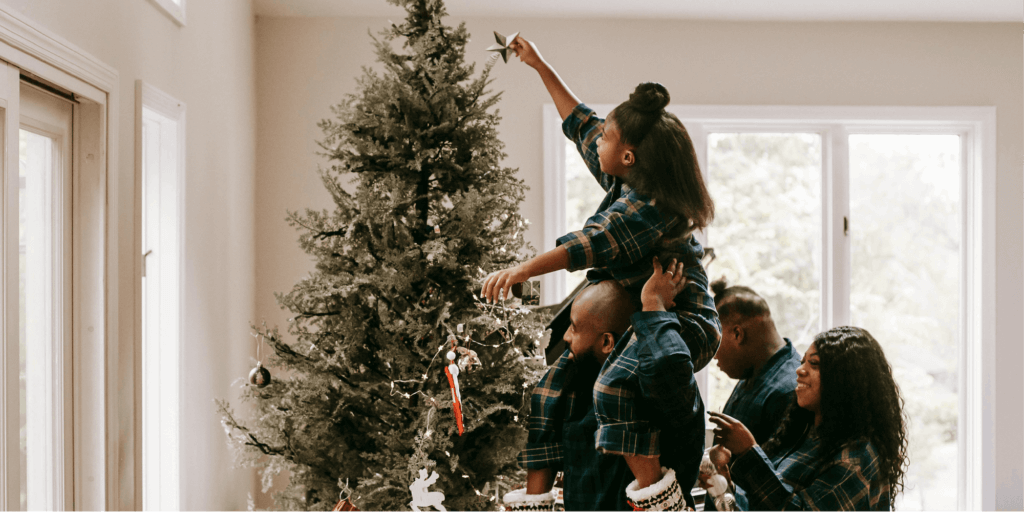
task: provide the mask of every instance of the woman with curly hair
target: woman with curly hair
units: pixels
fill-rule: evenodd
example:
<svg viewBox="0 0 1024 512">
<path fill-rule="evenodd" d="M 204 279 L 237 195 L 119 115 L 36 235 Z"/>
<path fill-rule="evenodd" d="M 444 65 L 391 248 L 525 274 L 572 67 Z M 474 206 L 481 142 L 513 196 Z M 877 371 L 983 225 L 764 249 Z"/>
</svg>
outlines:
<svg viewBox="0 0 1024 512">
<path fill-rule="evenodd" d="M 743 424 L 728 416 L 711 412 L 711 421 L 717 424 L 715 454 L 731 461 L 728 470 L 735 482 L 745 490 L 751 510 L 892 510 L 897 494 L 903 490 L 907 455 L 906 427 L 902 412 L 903 400 L 881 347 L 868 331 L 854 327 L 838 327 L 817 335 L 797 371 L 796 403 L 792 405 L 775 435 L 761 448 Z"/>
</svg>

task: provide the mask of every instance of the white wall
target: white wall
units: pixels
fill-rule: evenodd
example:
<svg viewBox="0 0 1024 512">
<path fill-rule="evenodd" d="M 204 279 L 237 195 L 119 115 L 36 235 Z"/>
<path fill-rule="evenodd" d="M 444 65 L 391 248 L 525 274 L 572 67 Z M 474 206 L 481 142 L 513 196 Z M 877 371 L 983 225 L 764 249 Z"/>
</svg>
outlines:
<svg viewBox="0 0 1024 512">
<path fill-rule="evenodd" d="M 1024 227 L 1022 155 L 1024 151 L 1023 95 L 1024 63 L 1019 24 L 917 23 L 822 23 L 488 19 L 474 18 L 466 21 L 473 36 L 468 58 L 483 63 L 493 30 L 504 33 L 519 32 L 538 43 L 543 54 L 582 99 L 591 103 L 619 103 L 641 81 L 662 81 L 680 104 L 881 105 L 994 105 L 997 109 L 997 302 L 995 507 L 1021 509 L 1024 448 L 1024 324 L 1021 317 L 1024 310 Z M 313 267 L 310 259 L 297 247 L 297 233 L 284 222 L 285 210 L 331 207 L 314 170 L 327 163 L 316 154 L 317 121 L 330 115 L 329 108 L 355 89 L 355 79 L 364 65 L 376 66 L 367 30 L 375 32 L 388 25 L 385 18 L 258 18 L 256 25 L 257 100 L 258 104 L 256 202 L 256 317 L 285 327 L 287 315 L 277 307 L 272 293 L 286 291 Z M 517 62 L 495 67 L 493 89 L 506 91 L 499 106 L 504 118 L 499 134 L 507 145 L 507 165 L 519 168 L 520 176 L 532 187 L 521 209 L 533 223 L 526 240 L 543 248 L 541 105 L 550 101 L 535 72 Z"/>
<path fill-rule="evenodd" d="M 185 251 L 186 265 L 183 364 L 182 487 L 182 509 L 244 509 L 252 483 L 252 471 L 234 469 L 213 399 L 238 397 L 232 382 L 247 375 L 253 348 L 248 326 L 254 315 L 254 216 L 255 110 L 254 18 L 250 0 L 193 0 L 188 3 L 188 24 L 181 29 L 148 0 L 3 0 L 13 8 L 117 70 L 119 78 L 119 102 L 113 107 L 118 118 L 117 157 L 120 250 L 119 261 L 134 261 L 135 206 L 134 131 L 135 80 L 143 79 L 187 104 Z M 122 298 L 135 292 L 130 279 L 123 279 Z M 134 449 L 125 446 L 123 454 L 130 457 Z"/>
</svg>

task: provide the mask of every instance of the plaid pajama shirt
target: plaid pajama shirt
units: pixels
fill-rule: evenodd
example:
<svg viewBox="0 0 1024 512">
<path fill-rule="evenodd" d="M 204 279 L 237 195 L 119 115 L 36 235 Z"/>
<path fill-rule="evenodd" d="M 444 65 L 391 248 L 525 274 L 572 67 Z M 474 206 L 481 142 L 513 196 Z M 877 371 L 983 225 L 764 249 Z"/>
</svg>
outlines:
<svg viewBox="0 0 1024 512">
<path fill-rule="evenodd" d="M 621 482 L 620 489 L 599 489 L 568 482 L 573 473 L 587 479 L 593 468 L 577 467 L 576 461 L 594 461 L 593 457 L 572 456 L 566 448 L 566 421 L 578 408 L 592 405 L 596 414 L 595 443 L 588 448 L 607 460 L 608 455 L 624 462 L 623 455 L 659 456 L 662 465 L 674 469 L 688 502 L 693 505 L 689 491 L 696 479 L 704 446 L 704 408 L 694 376 L 693 360 L 681 333 L 698 328 L 675 312 L 637 312 L 631 317 L 632 327 L 619 340 L 602 368 L 591 397 L 581 397 L 566 391 L 573 372 L 568 350 L 552 365 L 534 390 L 528 427 L 529 433 L 527 445 L 519 456 L 520 465 L 528 469 L 552 468 L 566 471 L 566 505 L 573 499 L 569 486 L 574 484 L 580 494 L 593 494 L 612 491 L 621 498 L 630 479 Z M 590 481 L 600 481 L 600 476 L 593 476 Z"/>
<path fill-rule="evenodd" d="M 606 192 L 596 214 L 586 221 L 583 229 L 569 233 L 557 239 L 556 245 L 566 247 L 570 258 L 569 271 L 591 268 L 586 277 L 593 283 L 608 279 L 618 280 L 630 293 L 636 309 L 640 309 L 640 291 L 653 272 L 652 256 L 657 255 L 665 265 L 674 257 L 684 264 L 684 273 L 690 285 L 676 300 L 676 309 L 682 320 L 684 312 L 698 323 L 705 332 L 685 338 L 697 372 L 704 368 L 715 355 L 720 341 L 720 326 L 713 299 L 708 292 L 709 282 L 701 261 L 704 251 L 684 220 L 674 213 L 661 210 L 654 200 L 635 191 L 619 178 L 601 172 L 597 149 L 597 140 L 601 135 L 605 120 L 597 117 L 593 110 L 581 103 L 575 107 L 563 122 L 563 133 L 574 142 L 588 169 Z"/>
<path fill-rule="evenodd" d="M 742 422 L 754 436 L 757 443 L 764 444 L 769 440 L 783 420 L 786 409 L 795 400 L 796 370 L 800 365 L 802 356 L 792 345 L 791 341 L 786 338 L 784 347 L 780 349 L 768 359 L 753 379 L 743 379 L 736 384 L 722 412 Z"/>
<path fill-rule="evenodd" d="M 633 510 L 626 501 L 625 488 L 634 478 L 623 457 L 599 453 L 594 446 L 597 424 L 592 393 L 582 393 L 578 386 L 574 386 L 575 369 L 567 350 L 549 369 L 533 393 L 531 410 L 545 414 L 531 414 L 529 421 L 530 442 L 519 456 L 521 466 L 530 469 L 551 468 L 556 471 L 564 471 L 563 486 L 563 499 L 566 510 Z"/>
<path fill-rule="evenodd" d="M 813 431 L 796 448 L 781 456 L 769 458 L 759 445 L 733 460 L 730 470 L 733 479 L 744 488 L 752 510 L 889 510 L 889 484 L 883 481 L 878 462 L 878 454 L 869 440 L 861 439 L 849 443 L 829 460 L 819 460 L 820 438 Z"/>
<path fill-rule="evenodd" d="M 753 435 L 757 443 L 765 444 L 775 432 L 782 421 L 789 404 L 795 400 L 796 370 L 800 365 L 802 356 L 793 346 L 789 339 L 785 339 L 786 345 L 768 359 L 754 378 L 740 380 L 735 386 L 722 412 L 742 422 Z M 740 508 L 744 510 L 749 509 L 745 490 L 740 486 L 736 486 L 734 494 Z M 713 500 L 705 503 L 705 510 L 716 510 Z"/>
<path fill-rule="evenodd" d="M 696 251 L 702 255 L 700 244 L 694 242 L 686 220 L 671 212 L 664 212 L 657 206 L 656 201 L 635 191 L 620 178 L 603 173 L 600 169 L 596 141 L 600 137 L 605 121 L 583 104 L 579 104 L 563 122 L 563 132 L 576 146 L 589 170 L 606 193 L 595 214 L 586 220 L 581 230 L 571 232 L 557 239 L 555 244 L 568 249 L 570 260 L 568 270 L 595 269 L 587 276 L 594 282 L 607 279 L 615 279 L 628 289 L 641 287 L 652 273 L 651 256 L 664 254 L 667 258 L 691 255 Z"/>
</svg>

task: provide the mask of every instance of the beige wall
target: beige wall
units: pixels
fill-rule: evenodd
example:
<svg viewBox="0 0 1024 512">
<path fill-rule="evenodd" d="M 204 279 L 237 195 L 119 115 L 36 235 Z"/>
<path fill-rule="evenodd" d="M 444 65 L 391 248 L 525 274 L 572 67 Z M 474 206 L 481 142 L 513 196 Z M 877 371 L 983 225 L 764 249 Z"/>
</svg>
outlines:
<svg viewBox="0 0 1024 512">
<path fill-rule="evenodd" d="M 1024 269 L 1022 180 L 1024 60 L 1019 24 L 890 23 L 806 23 L 496 19 L 467 19 L 474 38 L 468 57 L 482 63 L 494 29 L 506 34 L 518 30 L 533 40 L 578 95 L 589 103 L 619 103 L 640 80 L 664 82 L 677 104 L 996 106 L 998 118 L 996 224 L 997 317 L 995 500 L 987 506 L 1021 509 L 1024 444 L 1024 371 L 1024 328 L 1022 324 Z M 329 108 L 353 90 L 362 65 L 376 66 L 367 30 L 377 31 L 388 23 L 384 18 L 259 18 L 256 25 L 258 127 L 257 131 L 256 286 L 256 317 L 285 327 L 287 315 L 277 307 L 272 293 L 286 291 L 313 267 L 296 243 L 297 233 L 284 222 L 285 211 L 331 206 L 314 170 L 327 162 L 316 155 L 317 121 L 330 115 Z M 541 105 L 551 100 L 533 71 L 517 62 L 496 66 L 494 89 L 506 91 L 499 107 L 505 118 L 499 130 L 509 156 L 505 163 L 520 170 L 520 176 L 533 187 L 521 209 L 534 222 L 526 238 L 536 247 L 543 247 Z"/>
<path fill-rule="evenodd" d="M 194 0 L 188 3 L 188 26 L 180 28 L 147 0 L 4 0 L 6 4 L 117 70 L 119 98 L 114 108 L 118 119 L 117 150 L 121 245 L 120 261 L 132 261 L 134 138 L 135 81 L 141 78 L 187 104 L 185 243 L 186 272 L 184 325 L 181 507 L 185 509 L 244 509 L 252 483 L 250 470 L 233 470 L 231 458 L 213 399 L 239 395 L 232 382 L 247 375 L 253 348 L 248 326 L 254 315 L 254 211 L 255 117 L 254 17 L 250 0 Z M 122 287 L 122 295 L 132 290 Z"/>
</svg>

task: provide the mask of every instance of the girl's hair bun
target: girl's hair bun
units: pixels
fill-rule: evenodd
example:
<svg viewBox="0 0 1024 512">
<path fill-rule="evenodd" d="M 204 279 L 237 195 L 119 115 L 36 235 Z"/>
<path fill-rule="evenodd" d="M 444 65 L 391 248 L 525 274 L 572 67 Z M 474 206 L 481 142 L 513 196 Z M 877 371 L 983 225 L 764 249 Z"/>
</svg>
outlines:
<svg viewBox="0 0 1024 512">
<path fill-rule="evenodd" d="M 670 95 L 665 87 L 659 83 L 651 82 L 645 82 L 638 85 L 633 93 L 629 97 L 628 103 L 638 111 L 646 113 L 654 113 L 659 112 L 665 108 L 668 104 L 670 99 Z"/>
</svg>

